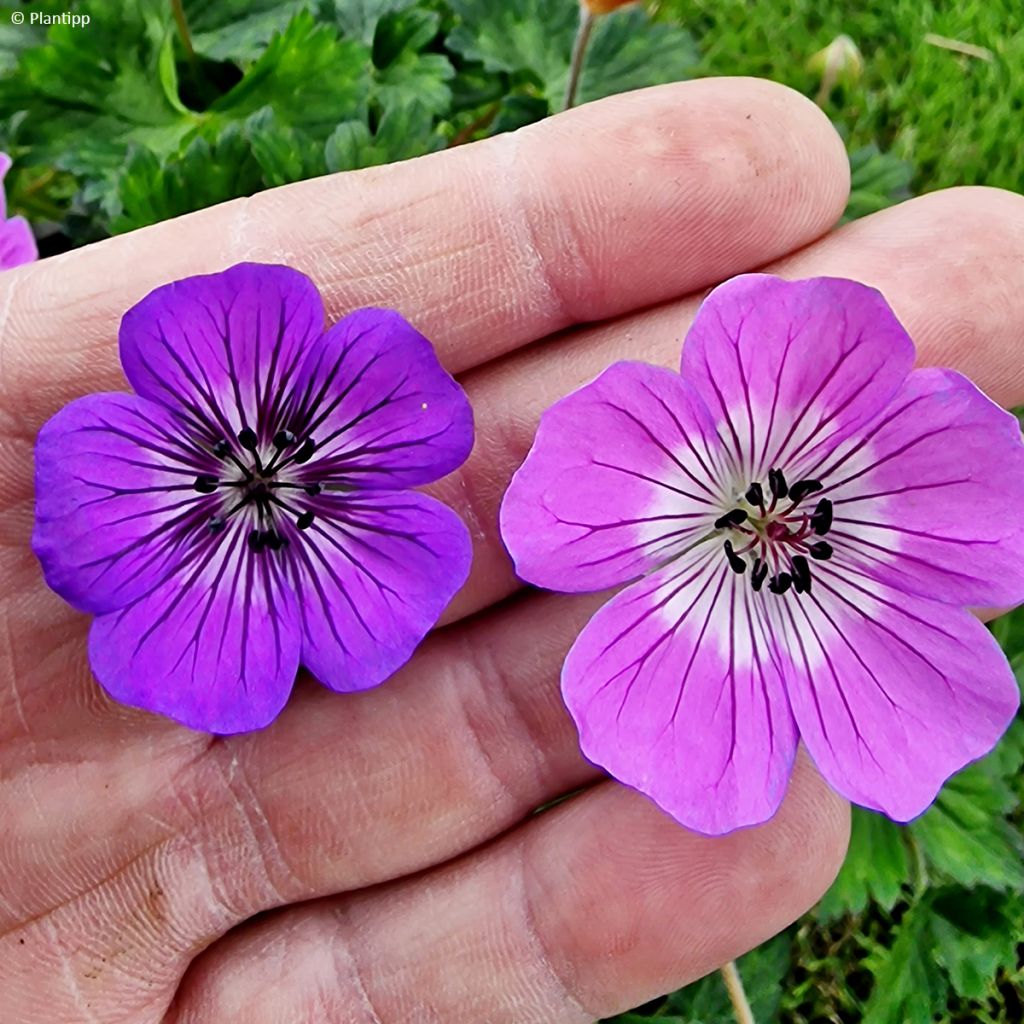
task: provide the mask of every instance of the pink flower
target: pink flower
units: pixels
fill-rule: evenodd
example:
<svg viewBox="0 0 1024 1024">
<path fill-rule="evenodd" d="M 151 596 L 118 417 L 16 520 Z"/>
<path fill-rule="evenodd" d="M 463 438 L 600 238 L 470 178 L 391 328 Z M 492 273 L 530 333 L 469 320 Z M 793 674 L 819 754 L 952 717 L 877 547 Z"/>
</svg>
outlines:
<svg viewBox="0 0 1024 1024">
<path fill-rule="evenodd" d="M 926 809 L 947 777 L 991 749 L 1016 713 L 1019 692 L 1007 662 L 988 631 L 964 606 L 1005 605 L 1024 599 L 1024 448 L 1017 422 L 958 373 L 940 369 L 913 369 L 914 345 L 879 293 L 852 281 L 824 278 L 790 283 L 760 274 L 726 282 L 706 299 L 685 341 L 681 374 L 639 363 L 619 363 L 545 412 L 530 454 L 510 485 L 502 506 L 502 533 L 522 579 L 558 591 L 593 591 L 637 580 L 609 601 L 586 626 L 565 661 L 561 685 L 587 757 L 697 831 L 716 835 L 772 817 L 784 794 L 800 738 L 831 786 L 851 800 L 905 822 Z"/>
</svg>

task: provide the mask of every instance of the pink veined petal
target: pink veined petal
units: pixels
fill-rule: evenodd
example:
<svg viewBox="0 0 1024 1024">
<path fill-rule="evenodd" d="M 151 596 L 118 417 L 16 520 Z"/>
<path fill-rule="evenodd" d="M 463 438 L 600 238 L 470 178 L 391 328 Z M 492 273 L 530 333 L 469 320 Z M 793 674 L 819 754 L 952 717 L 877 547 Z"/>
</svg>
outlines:
<svg viewBox="0 0 1024 1024">
<path fill-rule="evenodd" d="M 1013 719 L 1020 694 L 1008 663 L 990 633 L 967 611 L 891 588 L 883 583 L 840 573 L 829 565 L 816 570 L 812 593 L 779 603 L 787 624 L 779 643 L 788 646 L 786 674 L 788 695 L 803 740 L 823 776 L 840 793 L 858 804 L 881 811 L 897 821 L 908 821 L 926 810 L 949 775 L 990 751 Z"/>
<path fill-rule="evenodd" d="M 37 244 L 29 224 L 23 217 L 18 216 L 4 220 L 0 216 L 0 271 L 10 269 L 38 259 Z"/>
<path fill-rule="evenodd" d="M 246 529 L 239 528 L 222 538 L 194 548 L 178 569 L 154 591 L 123 610 L 95 618 L 90 635 L 90 661 L 97 679 L 117 701 L 166 715 L 194 729 L 228 735 L 269 725 L 284 706 L 298 672 L 300 641 L 296 602 L 271 553 L 251 554 L 245 545 Z"/>
<path fill-rule="evenodd" d="M 198 474 L 211 471 L 194 450 L 180 441 L 180 425 L 163 408 L 135 395 L 112 393 L 85 396 L 60 410 L 40 431 L 35 449 L 36 519 L 32 542 L 49 586 L 79 610 L 102 613 L 122 608 L 156 586 L 165 573 L 179 561 L 185 541 L 210 504 L 210 496 L 196 493 L 193 485 Z"/>
<path fill-rule="evenodd" d="M 611 366 L 594 381 L 556 403 L 543 414 L 532 449 L 507 489 L 501 508 L 501 534 L 522 580 L 558 591 L 591 591 L 628 581 L 660 565 L 710 530 L 728 501 L 719 482 L 724 475 L 721 447 L 706 408 L 675 372 L 638 363 L 624 362 Z"/>
<path fill-rule="evenodd" d="M 208 442 L 235 437 L 245 427 L 272 433 L 280 428 L 280 408 L 295 382 L 300 361 L 322 334 L 325 320 L 322 301 L 316 288 L 306 275 L 285 266 L 240 264 L 216 274 L 192 277 L 157 288 L 124 314 L 120 331 L 120 356 L 126 376 L 137 393 L 184 417 L 193 435 Z"/>
<path fill-rule="evenodd" d="M 392 489 L 429 483 L 453 471 L 464 462 L 473 446 L 473 413 L 463 389 L 441 366 L 431 343 L 395 311 L 369 308 L 349 314 L 313 345 L 298 375 L 294 401 L 286 418 L 293 432 L 316 441 L 315 472 L 318 479 L 341 479 L 356 487 Z"/>
<path fill-rule="evenodd" d="M 927 369 L 913 371 L 891 404 L 860 436 L 851 439 L 809 471 L 826 483 L 821 494 L 833 500 L 834 526 L 828 538 L 836 550 L 837 564 L 847 565 L 895 587 L 948 603 L 1002 606 L 1024 600 L 1024 521 L 1018 511 L 1024 507 L 1024 446 L 1017 420 L 994 404 L 966 378 L 949 370 Z"/>
<path fill-rule="evenodd" d="M 327 492 L 305 503 L 317 515 L 311 527 L 288 550 L 291 584 L 297 593 L 302 626 L 302 663 L 325 686 L 344 693 L 378 686 L 409 659 L 468 576 L 471 558 L 471 542 L 464 523 L 449 507 L 418 492 L 376 491 L 343 495 Z"/>
<path fill-rule="evenodd" d="M 791 482 L 806 475 L 800 468 L 824 449 L 832 448 L 885 407 L 912 368 L 914 345 L 879 292 L 861 284 L 843 279 L 821 278 L 790 282 L 767 275 L 752 274 L 734 278 L 712 291 L 702 305 L 683 345 L 682 373 L 711 411 L 741 479 L 764 481 L 769 468 L 784 468 Z"/>
<path fill-rule="evenodd" d="M 579 728 L 583 753 L 619 780 L 645 793 L 683 825 L 706 834 L 719 834 L 765 821 L 774 814 L 786 790 L 797 743 L 796 729 L 785 693 L 778 655 L 750 581 L 730 571 L 717 544 L 702 547 L 619 594 L 593 617 L 571 649 L 562 672 L 562 688 L 567 705 Z"/>
</svg>

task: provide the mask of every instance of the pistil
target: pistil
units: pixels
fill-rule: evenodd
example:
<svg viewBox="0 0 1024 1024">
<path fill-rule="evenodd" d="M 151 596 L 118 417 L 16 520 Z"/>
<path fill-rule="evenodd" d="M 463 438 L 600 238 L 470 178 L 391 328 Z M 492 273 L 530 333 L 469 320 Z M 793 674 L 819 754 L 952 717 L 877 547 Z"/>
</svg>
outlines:
<svg viewBox="0 0 1024 1024">
<path fill-rule="evenodd" d="M 742 502 L 714 521 L 715 530 L 730 531 L 723 546 L 730 569 L 737 574 L 743 574 L 747 566 L 743 556 L 757 549 L 750 576 L 752 589 L 759 592 L 767 580 L 769 592 L 780 595 L 792 588 L 797 594 L 810 593 L 812 584 L 810 561 L 826 561 L 833 556 L 833 547 L 826 541 L 809 542 L 809 538 L 827 533 L 832 527 L 832 502 L 822 497 L 810 515 L 797 508 L 807 497 L 823 489 L 821 481 L 808 478 L 789 484 L 782 469 L 773 468 L 768 471 L 767 486 L 772 498 L 766 508 L 764 486 L 758 481 L 751 482 L 744 492 Z M 769 553 L 773 553 L 776 565 L 785 566 L 769 578 Z M 746 542 L 737 549 L 734 543 L 737 534 Z"/>
</svg>

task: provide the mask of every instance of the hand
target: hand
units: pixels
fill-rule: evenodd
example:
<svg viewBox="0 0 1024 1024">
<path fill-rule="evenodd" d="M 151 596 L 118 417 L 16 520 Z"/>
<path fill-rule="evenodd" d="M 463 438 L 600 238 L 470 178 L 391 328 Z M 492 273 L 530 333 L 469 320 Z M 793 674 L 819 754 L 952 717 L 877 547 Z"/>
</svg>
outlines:
<svg viewBox="0 0 1024 1024">
<path fill-rule="evenodd" d="M 844 275 L 881 287 L 917 341 L 923 361 L 956 366 L 1007 405 L 1024 400 L 1024 363 L 1014 351 L 1024 334 L 1024 199 L 984 188 L 939 192 L 832 232 L 847 197 L 847 157 L 827 121 L 808 101 L 774 84 L 734 79 L 669 86 L 588 106 L 525 131 L 418 161 L 281 188 L 2 275 L 0 288 L 0 1006 L 16 1024 L 207 1024 L 309 1022 L 576 1024 L 628 1008 L 705 973 L 777 932 L 813 903 L 833 878 L 846 848 L 847 809 L 802 762 L 780 814 L 766 826 L 712 841 L 683 831 L 639 795 L 606 780 L 582 760 L 556 685 L 562 656 L 597 600 L 530 594 L 500 603 L 517 589 L 496 531 L 498 501 L 543 408 L 620 357 L 673 364 L 703 288 L 766 263 L 787 276 Z M 114 345 L 119 315 L 155 285 L 246 259 L 290 263 L 313 275 L 334 318 L 360 304 L 394 305 L 435 341 L 448 368 L 461 373 L 477 412 L 478 444 L 469 464 L 435 490 L 468 519 L 477 546 L 474 573 L 440 629 L 399 676 L 370 693 L 339 697 L 305 680 L 271 729 L 218 740 L 110 702 L 88 675 L 84 619 L 46 590 L 28 546 L 32 517 L 32 443 L 42 421 L 82 392 L 123 388 Z M 536 817 L 533 809 L 583 787 L 583 794 Z"/>
</svg>

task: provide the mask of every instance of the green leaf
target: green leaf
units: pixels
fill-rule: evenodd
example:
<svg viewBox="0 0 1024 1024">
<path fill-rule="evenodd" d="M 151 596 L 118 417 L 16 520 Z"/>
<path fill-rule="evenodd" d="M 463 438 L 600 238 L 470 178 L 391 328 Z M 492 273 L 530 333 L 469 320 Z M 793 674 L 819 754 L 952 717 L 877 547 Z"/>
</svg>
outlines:
<svg viewBox="0 0 1024 1024">
<path fill-rule="evenodd" d="M 633 7 L 617 11 L 602 18 L 595 29 L 585 62 L 579 89 L 579 102 L 586 102 L 631 90 L 686 79 L 698 61 L 698 53 L 691 35 L 683 29 L 667 23 L 654 23 L 641 7 Z M 558 100 L 564 90 L 564 81 L 557 83 L 553 100 Z"/>
<path fill-rule="evenodd" d="M 447 38 L 449 47 L 467 59 L 481 62 L 487 70 L 511 73 L 530 72 L 550 95 L 560 84 L 563 91 L 575 32 L 579 19 L 579 5 L 565 0 L 509 0 L 505 3 L 481 3 L 477 0 L 450 0 L 450 5 L 462 21 Z"/>
<path fill-rule="evenodd" d="M 440 26 L 440 17 L 436 12 L 418 9 L 386 16 L 380 21 L 373 48 L 373 58 L 376 69 L 373 97 L 384 109 L 394 106 L 404 106 L 415 101 L 434 114 L 441 115 L 448 112 L 452 99 L 450 83 L 456 74 L 454 68 L 445 54 L 421 52 L 437 38 Z"/>
<path fill-rule="evenodd" d="M 245 63 L 255 60 L 275 33 L 283 32 L 296 13 L 316 10 L 319 0 L 184 0 L 183 5 L 195 52 L 212 60 Z"/>
<path fill-rule="evenodd" d="M 17 87 L 29 116 L 28 127 L 36 161 L 51 163 L 87 179 L 85 199 L 104 198 L 123 165 L 126 149 L 136 143 L 163 157 L 175 151 L 183 138 L 195 128 L 200 118 L 183 107 L 175 94 L 174 68 L 167 66 L 171 31 L 169 7 L 157 0 L 95 0 L 89 7 L 91 22 L 87 29 L 66 25 L 51 26 L 43 44 L 22 50 L 18 58 Z M 16 106 L 13 96 L 7 96 L 4 105 Z"/>
<path fill-rule="evenodd" d="M 211 113 L 224 118 L 243 119 L 269 105 L 283 122 L 324 138 L 342 121 L 362 117 L 365 111 L 370 82 L 370 52 L 362 43 L 340 39 L 333 26 L 317 23 L 310 13 L 302 11 L 291 20 L 284 32 L 274 37 L 258 60 L 250 67 L 241 81 L 211 107 Z"/>
<path fill-rule="evenodd" d="M 262 171 L 262 183 L 269 188 L 286 184 L 325 173 L 324 147 L 305 133 L 280 120 L 271 108 L 267 107 L 253 114 L 245 123 L 245 134 L 249 138 L 253 157 Z"/>
<path fill-rule="evenodd" d="M 451 5 L 462 21 L 449 36 L 448 45 L 467 59 L 481 61 L 488 70 L 513 74 L 528 73 L 536 80 L 552 109 L 559 109 L 564 96 L 572 47 L 579 19 L 579 5 L 561 0 L 512 0 L 504 4 L 481 4 L 473 0 L 451 0 Z M 599 17 L 593 31 L 580 82 L 579 103 L 620 92 L 686 78 L 697 61 L 696 48 L 688 32 L 671 24 L 653 22 L 643 8 L 635 7 Z"/>
<path fill-rule="evenodd" d="M 415 5 L 419 0 L 335 0 L 336 19 L 344 34 L 361 42 L 368 47 L 372 46 L 379 21 L 386 15 L 407 10 Z"/>
<path fill-rule="evenodd" d="M 946 1006 L 950 987 L 962 998 L 980 1000 L 997 996 L 996 985 L 998 972 L 1016 966 L 1021 901 L 985 887 L 972 889 L 950 886 L 933 890 L 907 910 L 895 932 L 895 940 L 888 950 L 879 945 L 865 962 L 876 981 L 865 1006 L 862 1024 L 929 1024 Z"/>
<path fill-rule="evenodd" d="M 873 143 L 850 153 L 851 177 L 851 190 L 844 218 L 848 220 L 853 220 L 896 204 L 910 197 L 910 184 L 913 174 L 912 165 L 890 153 L 883 152 Z"/>
<path fill-rule="evenodd" d="M 860 914 L 872 901 L 889 910 L 896 904 L 909 880 L 910 860 L 902 828 L 881 815 L 854 807 L 849 849 L 843 866 L 832 886 L 816 907 L 815 914 L 821 921 L 833 921 L 847 914 Z"/>
<path fill-rule="evenodd" d="M 1018 737 L 1024 730 L 1017 722 L 1009 734 L 988 757 L 966 768 L 947 782 L 933 807 L 908 827 L 910 834 L 920 845 L 929 870 L 968 886 L 984 884 L 994 889 L 1024 891 L 1024 840 L 1019 829 L 1005 817 L 1018 808 L 1018 797 L 1011 782 L 1019 775 L 1024 757 Z"/>
<path fill-rule="evenodd" d="M 739 958 L 737 965 L 754 1017 L 760 1024 L 770 1024 L 778 1018 L 782 995 L 782 982 L 790 966 L 792 940 L 787 932 Z M 667 997 L 664 1007 L 659 1012 L 657 1020 L 672 1020 L 674 1015 L 688 1023 L 698 1021 L 714 1024 L 735 1020 L 721 974 L 715 972 Z"/>
<path fill-rule="evenodd" d="M 936 960 L 944 969 L 954 990 L 962 997 L 981 1000 L 992 994 L 996 977 L 1000 969 L 1012 969 L 1017 963 L 1017 944 L 1020 934 L 1011 912 L 1016 909 L 1018 918 L 1022 908 L 1019 900 L 1008 903 L 1002 894 L 983 888 L 972 890 L 950 888 L 937 894 L 932 902 L 932 931 L 935 941 Z"/>
<path fill-rule="evenodd" d="M 230 124 L 213 143 L 202 137 L 195 138 L 173 160 L 166 162 L 152 151 L 139 146 L 133 147 L 118 179 L 110 224 L 111 232 L 118 233 L 161 221 L 259 190 L 262 183 L 261 173 L 240 124 Z"/>
<path fill-rule="evenodd" d="M 910 907 L 895 931 L 895 940 L 891 948 L 877 950 L 870 965 L 875 978 L 875 983 L 865 1006 L 861 1024 L 932 1024 L 933 1015 L 944 1005 L 948 985 L 933 955 L 930 904 L 926 901 Z"/>
<path fill-rule="evenodd" d="M 420 104 L 412 103 L 402 107 L 394 107 L 385 112 L 374 134 L 364 121 L 351 121 L 340 124 L 327 141 L 324 154 L 328 172 L 352 170 L 416 157 L 443 148 L 445 140 L 434 125 L 430 112 Z"/>
</svg>

